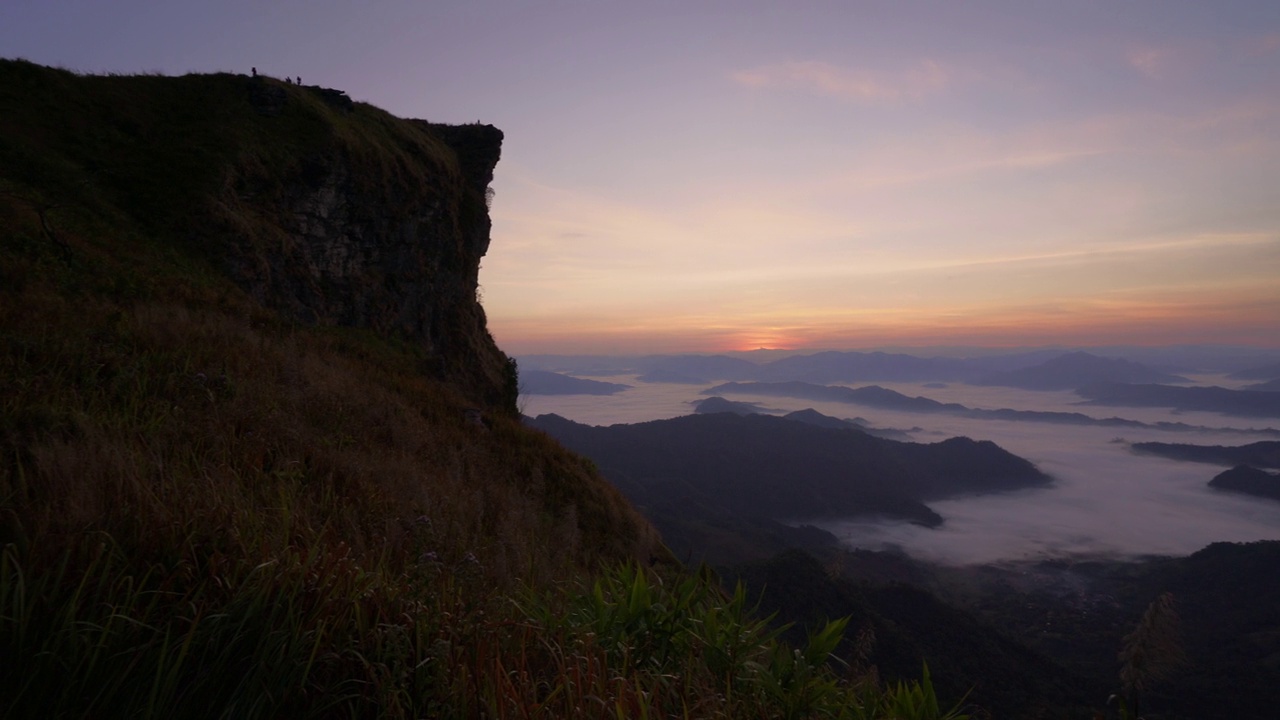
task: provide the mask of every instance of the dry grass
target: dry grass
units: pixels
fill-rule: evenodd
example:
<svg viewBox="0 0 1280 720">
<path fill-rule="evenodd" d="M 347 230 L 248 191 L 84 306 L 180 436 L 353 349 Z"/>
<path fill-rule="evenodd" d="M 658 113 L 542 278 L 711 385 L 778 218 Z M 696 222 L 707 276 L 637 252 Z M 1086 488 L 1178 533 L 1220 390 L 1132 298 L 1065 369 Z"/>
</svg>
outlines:
<svg viewBox="0 0 1280 720">
<path fill-rule="evenodd" d="M 502 416 L 488 418 L 489 428 L 467 423 L 465 402 L 444 385 L 412 373 L 412 358 L 402 358 L 399 367 L 351 351 L 380 341 L 357 331 L 298 330 L 255 319 L 252 309 L 197 312 L 172 302 L 145 302 L 126 308 L 94 301 L 35 312 L 40 305 L 25 291 L 4 318 L 8 388 L 4 398 L 9 464 L 0 493 L 21 512 L 29 537 L 67 537 L 92 530 L 135 539 L 140 551 L 153 552 L 193 535 L 212 538 L 254 517 L 253 546 L 239 548 L 244 555 L 271 554 L 294 544 L 310 544 L 327 535 L 343 539 L 362 560 L 386 555 L 402 565 L 417 551 L 476 556 L 493 582 L 558 575 L 565 567 L 652 553 L 652 533 L 616 492 L 554 443 Z"/>
</svg>

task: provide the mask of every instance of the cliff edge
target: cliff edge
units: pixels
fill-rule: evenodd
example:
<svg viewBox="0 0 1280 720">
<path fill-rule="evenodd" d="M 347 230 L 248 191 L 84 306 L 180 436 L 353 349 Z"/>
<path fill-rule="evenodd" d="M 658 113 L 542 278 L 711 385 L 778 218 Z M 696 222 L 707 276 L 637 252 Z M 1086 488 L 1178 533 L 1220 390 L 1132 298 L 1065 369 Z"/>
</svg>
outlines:
<svg viewBox="0 0 1280 720">
<path fill-rule="evenodd" d="M 151 237 L 162 237 L 200 253 L 258 301 L 304 324 L 362 327 L 418 345 L 425 372 L 452 383 L 476 405 L 515 411 L 515 367 L 491 340 L 477 295 L 479 263 L 490 243 L 486 193 L 501 151 L 502 132 L 491 125 L 450 126 L 401 120 L 331 89 L 291 84 L 263 76 L 216 75 L 104 77 L 81 76 L 20 61 L 4 61 L 0 86 L 0 161 L 6 168 L 6 194 L 38 212 L 51 238 L 70 229 L 73 214 L 111 215 Z"/>
<path fill-rule="evenodd" d="M 30 572 L 54 566 L 98 537 L 111 539 L 135 568 L 154 563 L 177 569 L 218 556 L 247 569 L 297 551 L 357 559 L 361 567 L 421 574 L 443 565 L 484 585 L 476 594 L 628 559 L 645 561 L 662 550 L 653 529 L 591 465 L 519 422 L 515 363 L 495 346 L 476 294 L 480 260 L 489 247 L 488 188 L 501 152 L 502 132 L 489 125 L 448 126 L 397 118 L 336 91 L 247 75 L 95 76 L 0 59 L 0 552 L 13 545 Z"/>
</svg>

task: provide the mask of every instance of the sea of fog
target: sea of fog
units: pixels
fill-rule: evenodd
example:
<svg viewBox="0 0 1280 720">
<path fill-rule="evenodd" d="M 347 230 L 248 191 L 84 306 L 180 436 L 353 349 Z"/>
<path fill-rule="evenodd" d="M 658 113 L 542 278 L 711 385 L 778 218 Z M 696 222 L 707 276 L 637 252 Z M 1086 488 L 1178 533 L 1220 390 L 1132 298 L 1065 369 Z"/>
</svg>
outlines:
<svg viewBox="0 0 1280 720">
<path fill-rule="evenodd" d="M 839 418 L 860 418 L 874 427 L 909 430 L 914 442 L 935 442 L 956 435 L 991 441 L 1029 460 L 1055 479 L 1050 487 L 999 494 L 976 495 L 929 503 L 946 521 L 934 530 L 898 521 L 856 519 L 810 522 L 834 533 L 851 548 L 898 549 L 918 558 L 952 564 L 991 563 L 1077 556 L 1187 555 L 1215 541 L 1280 540 L 1280 502 L 1209 489 L 1206 483 L 1225 468 L 1212 465 L 1176 461 L 1131 453 L 1127 442 L 1154 441 L 1215 445 L 1237 445 L 1276 438 L 1258 433 L 1211 431 L 1187 432 L 968 419 L 944 415 L 889 411 L 843 403 L 738 394 L 725 397 L 784 412 L 810 408 Z M 933 388 L 920 383 L 877 383 L 902 393 L 979 408 L 1081 412 L 1096 418 L 1119 417 L 1151 423 L 1167 421 L 1221 429 L 1247 430 L 1280 426 L 1275 419 L 1235 417 L 1205 412 L 1174 412 L 1166 409 L 1081 406 L 1074 392 L 1047 392 L 953 384 Z M 613 396 L 524 396 L 523 412 L 531 417 L 550 412 L 592 426 L 640 422 L 690 414 L 703 386 L 638 382 L 631 376 L 597 378 L 635 386 Z M 848 383 L 852 388 L 871 383 Z"/>
</svg>

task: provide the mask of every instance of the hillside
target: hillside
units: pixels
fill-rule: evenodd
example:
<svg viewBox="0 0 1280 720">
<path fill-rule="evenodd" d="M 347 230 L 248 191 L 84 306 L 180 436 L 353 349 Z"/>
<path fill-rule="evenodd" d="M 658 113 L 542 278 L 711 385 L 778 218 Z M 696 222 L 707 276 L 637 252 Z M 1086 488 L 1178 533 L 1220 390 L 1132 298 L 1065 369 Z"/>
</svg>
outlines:
<svg viewBox="0 0 1280 720">
<path fill-rule="evenodd" d="M 884 717 L 898 697 L 934 697 L 927 681 L 882 689 L 876 679 L 838 676 L 827 662 L 840 625 L 794 652 L 750 612 L 744 594 L 725 593 L 711 576 L 681 572 L 647 521 L 586 461 L 518 421 L 516 365 L 494 345 L 475 295 L 479 262 L 489 246 L 488 185 L 500 153 L 501 131 L 486 125 L 452 127 L 396 118 L 334 90 L 240 75 L 90 76 L 0 59 L 0 668 L 0 716 L 189 718 L 360 717 L 707 717 L 809 715 Z"/>
<path fill-rule="evenodd" d="M 359 666 L 389 640 L 366 628 L 447 638 L 460 627 L 403 625 L 399 618 L 415 604 L 429 603 L 437 614 L 466 599 L 571 577 L 573 571 L 661 554 L 655 532 L 617 492 L 577 457 L 520 425 L 514 409 L 514 367 L 492 342 L 474 293 L 478 263 L 489 241 L 483 191 L 498 155 L 501 132 L 486 126 L 447 128 L 397 119 L 332 92 L 241 76 L 91 77 L 5 60 L 0 67 L 0 543 L 5 545 L 0 566 L 0 665 L 29 668 L 23 693 L 7 686 L 4 714 L 56 697 L 99 698 L 98 711 L 131 707 L 130 699 L 106 690 L 127 681 L 107 659 L 122 647 L 140 646 L 136 672 L 171 671 L 163 691 L 177 693 L 194 672 L 236 666 L 255 642 L 270 643 L 281 659 L 313 652 L 311 693 L 366 682 L 355 696 L 390 703 L 410 689 L 374 682 L 387 665 Z M 96 608 L 117 606 L 121 618 L 159 628 L 160 636 L 102 630 L 102 662 L 66 677 L 77 639 L 56 633 L 60 623 L 104 623 Z M 196 708 L 214 695 L 243 710 L 269 697 L 254 683 L 289 682 L 264 668 L 255 674 L 211 679 L 171 706 Z M 187 663 L 162 666 L 165 634 L 190 639 Z M 284 601 L 295 615 L 245 614 L 253 603 Z M 406 591 L 419 582 L 453 590 L 427 597 Z M 230 618 L 238 626 L 210 627 L 201 618 Z M 301 623 L 292 637 L 273 636 L 288 622 Z M 302 699 L 284 692 L 273 713 Z"/>
</svg>

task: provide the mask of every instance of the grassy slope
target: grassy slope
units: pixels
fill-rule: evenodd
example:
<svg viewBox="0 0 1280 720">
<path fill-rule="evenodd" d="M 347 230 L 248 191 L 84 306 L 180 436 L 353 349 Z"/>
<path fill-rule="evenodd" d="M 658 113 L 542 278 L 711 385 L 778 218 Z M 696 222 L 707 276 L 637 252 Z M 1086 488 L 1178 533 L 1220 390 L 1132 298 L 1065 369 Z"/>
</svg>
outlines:
<svg viewBox="0 0 1280 720">
<path fill-rule="evenodd" d="M 939 717 L 927 687 L 905 686 L 896 694 L 841 681 L 825 666 L 830 632 L 794 655 L 711 581 L 606 570 L 592 592 L 589 576 L 617 563 L 663 553 L 650 526 L 584 461 L 498 412 L 485 428 L 466 422 L 470 401 L 448 382 L 424 376 L 421 349 L 364 329 L 302 327 L 253 302 L 219 272 L 220 250 L 203 228 L 237 222 L 242 234 L 267 243 L 278 233 L 260 208 L 226 206 L 219 165 L 261 170 L 262 187 L 270 189 L 272 169 L 298 162 L 306 143 L 340 143 L 362 160 L 371 184 L 389 175 L 451 173 L 456 160 L 422 128 L 361 105 L 346 117 L 294 89 L 287 133 L 272 138 L 237 120 L 240 76 L 88 77 L 4 60 L 0 72 L 0 663 L 0 715 L 127 717 L 539 717 L 643 715 L 881 717 L 892 702 L 918 705 L 921 717 Z"/>
</svg>

